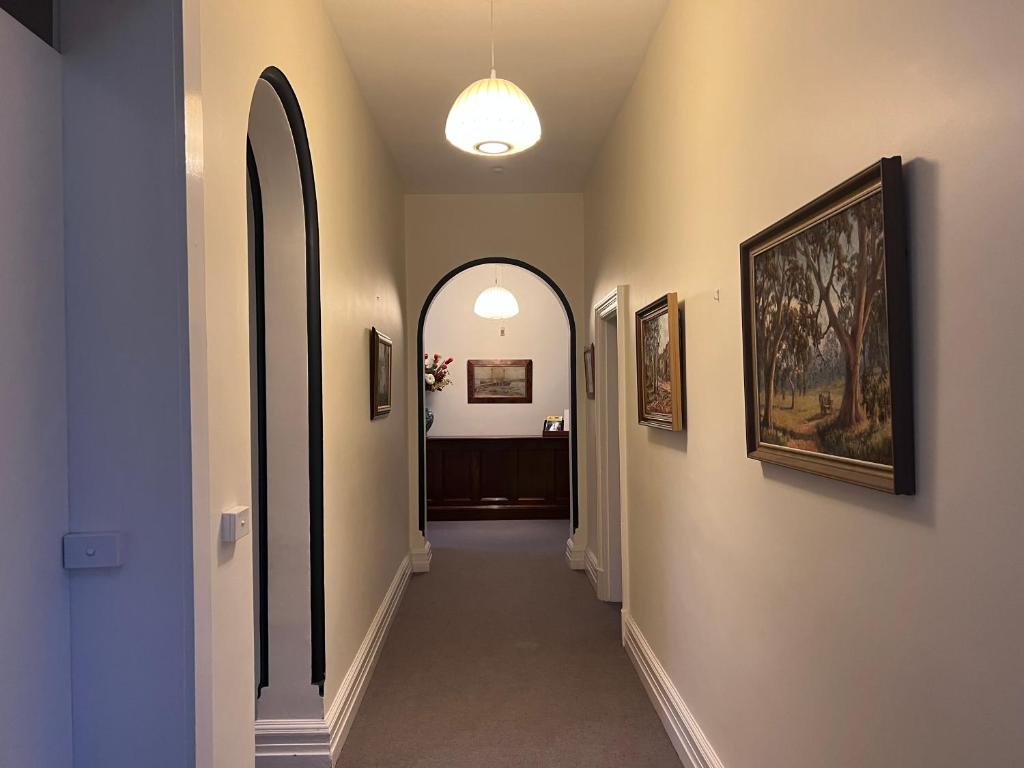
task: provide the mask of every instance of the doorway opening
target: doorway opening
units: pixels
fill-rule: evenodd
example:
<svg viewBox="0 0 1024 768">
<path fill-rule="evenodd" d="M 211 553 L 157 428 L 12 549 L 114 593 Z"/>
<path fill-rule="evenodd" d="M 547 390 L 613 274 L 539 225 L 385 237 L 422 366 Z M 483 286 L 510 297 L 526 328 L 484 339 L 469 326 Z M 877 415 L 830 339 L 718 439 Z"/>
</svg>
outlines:
<svg viewBox="0 0 1024 768">
<path fill-rule="evenodd" d="M 428 295 L 421 310 L 417 332 L 418 359 L 429 364 L 456 356 L 445 348 L 446 337 L 435 329 L 448 327 L 462 352 L 449 366 L 455 382 L 448 390 L 426 392 L 425 379 L 418 387 L 418 414 L 435 411 L 429 439 L 425 418 L 418 418 L 419 528 L 425 535 L 432 508 L 441 519 L 504 519 L 565 516 L 570 536 L 579 525 L 576 384 L 576 326 L 566 295 L 550 277 L 528 263 L 503 257 L 492 257 L 469 262 L 443 276 Z M 506 320 L 484 320 L 474 315 L 474 299 L 486 289 L 507 280 L 518 291 L 532 290 L 537 299 L 523 304 L 523 315 Z M 565 431 L 545 433 L 546 418 L 558 417 Z M 448 297 L 458 302 L 461 324 L 446 309 Z M 492 440 L 508 438 L 507 443 L 482 442 L 488 431 Z M 557 346 L 552 359 L 552 342 Z"/>
<path fill-rule="evenodd" d="M 249 251 L 253 481 L 254 589 L 255 680 L 259 709 L 276 716 L 299 699 L 308 698 L 309 685 L 322 697 L 325 675 L 323 544 L 323 434 L 321 325 L 318 215 L 310 149 L 299 103 L 285 75 L 273 66 L 262 73 L 252 95 L 246 144 Z"/>
<path fill-rule="evenodd" d="M 625 561 L 627 557 L 624 490 L 626 478 L 624 437 L 625 433 L 625 416 L 624 397 L 626 389 L 625 372 L 621 364 L 626 358 L 626 319 L 622 317 L 625 307 L 625 287 L 619 287 L 595 306 L 595 345 L 594 361 L 595 387 L 596 513 L 586 554 L 586 569 L 599 599 L 610 602 L 625 602 L 624 584 L 628 571 Z"/>
</svg>

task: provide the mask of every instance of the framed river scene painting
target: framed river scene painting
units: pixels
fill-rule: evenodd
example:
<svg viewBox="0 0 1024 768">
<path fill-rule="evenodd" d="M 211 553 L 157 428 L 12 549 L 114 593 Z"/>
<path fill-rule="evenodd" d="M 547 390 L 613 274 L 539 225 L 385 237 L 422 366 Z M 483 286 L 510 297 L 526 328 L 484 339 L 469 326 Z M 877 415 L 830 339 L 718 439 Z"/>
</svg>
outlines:
<svg viewBox="0 0 1024 768">
<path fill-rule="evenodd" d="M 911 316 L 901 159 L 893 156 L 882 160 L 740 245 L 747 442 L 748 457 L 896 494 L 911 494 L 915 492 L 913 406 L 911 371 Z"/>
<path fill-rule="evenodd" d="M 683 335 L 682 316 L 676 293 L 669 293 L 636 312 L 637 386 L 639 424 L 674 431 L 682 430 L 685 423 L 685 398 L 682 356 Z"/>
<path fill-rule="evenodd" d="M 467 371 L 468 402 L 479 404 L 491 403 L 498 404 L 532 403 L 533 361 L 526 359 L 514 360 L 467 360 Z"/>
</svg>

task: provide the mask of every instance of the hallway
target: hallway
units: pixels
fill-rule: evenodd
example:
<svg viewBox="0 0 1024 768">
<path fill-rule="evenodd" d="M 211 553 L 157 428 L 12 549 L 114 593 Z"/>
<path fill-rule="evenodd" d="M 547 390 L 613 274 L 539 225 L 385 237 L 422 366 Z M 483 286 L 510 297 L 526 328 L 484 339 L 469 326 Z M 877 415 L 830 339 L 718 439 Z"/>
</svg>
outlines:
<svg viewBox="0 0 1024 768">
<path fill-rule="evenodd" d="M 0 0 L 0 597 L 0 768 L 1024 768 L 1024 514 L 1024 407 L 1007 385 L 1024 377 L 1024 215 L 1023 0 L 818 3 L 679 0 Z"/>
<path fill-rule="evenodd" d="M 590 766 L 678 767 L 679 761 L 621 645 L 618 606 L 598 602 L 584 573 L 568 571 L 564 563 L 565 521 L 501 521 L 497 522 L 437 522 L 430 525 L 430 538 L 435 554 L 430 575 L 413 577 L 338 763 L 339 768 L 371 767 Z"/>
</svg>

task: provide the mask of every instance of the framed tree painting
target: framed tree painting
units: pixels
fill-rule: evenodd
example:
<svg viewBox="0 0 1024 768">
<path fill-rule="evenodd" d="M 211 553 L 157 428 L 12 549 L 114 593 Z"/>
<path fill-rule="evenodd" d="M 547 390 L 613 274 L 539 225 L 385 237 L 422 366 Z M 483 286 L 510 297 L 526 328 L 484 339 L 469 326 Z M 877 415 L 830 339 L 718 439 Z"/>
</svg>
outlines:
<svg viewBox="0 0 1024 768">
<path fill-rule="evenodd" d="M 639 424 L 674 431 L 681 431 L 685 424 L 685 385 L 682 360 L 683 330 L 682 317 L 676 293 L 669 293 L 636 312 L 637 387 Z"/>
<path fill-rule="evenodd" d="M 595 347 L 593 343 L 589 343 L 584 349 L 584 366 L 586 393 L 587 399 L 595 399 L 596 395 L 595 388 L 595 380 L 594 355 Z"/>
<path fill-rule="evenodd" d="M 910 328 L 911 317 L 901 158 L 885 158 L 740 245 L 747 442 L 748 457 L 896 494 L 912 494 L 915 490 Z"/>
<path fill-rule="evenodd" d="M 532 403 L 532 389 L 533 377 L 532 360 L 518 359 L 514 360 L 467 360 L 467 371 L 468 402 L 478 404 L 499 404 Z"/>
<path fill-rule="evenodd" d="M 371 328 L 370 335 L 370 418 L 374 419 L 385 416 L 391 412 L 392 406 L 392 340 L 375 328 Z"/>
</svg>

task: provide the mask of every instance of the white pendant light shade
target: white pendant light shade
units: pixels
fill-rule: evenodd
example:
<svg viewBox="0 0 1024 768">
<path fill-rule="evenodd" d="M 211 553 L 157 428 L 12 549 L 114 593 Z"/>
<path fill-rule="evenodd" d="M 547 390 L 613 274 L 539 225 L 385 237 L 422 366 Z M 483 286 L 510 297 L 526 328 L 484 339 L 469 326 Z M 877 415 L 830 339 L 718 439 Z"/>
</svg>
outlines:
<svg viewBox="0 0 1024 768">
<path fill-rule="evenodd" d="M 527 95 L 515 83 L 496 77 L 493 69 L 490 77 L 473 82 L 457 98 L 448 115 L 445 131 L 447 140 L 459 149 L 476 155 L 495 156 L 516 154 L 533 146 L 541 139 L 541 125 L 536 111 Z"/>
<path fill-rule="evenodd" d="M 474 305 L 474 314 L 487 319 L 506 319 L 516 316 L 519 312 L 519 305 L 514 295 L 506 289 L 499 286 L 493 286 L 484 290 L 477 298 Z"/>
</svg>

